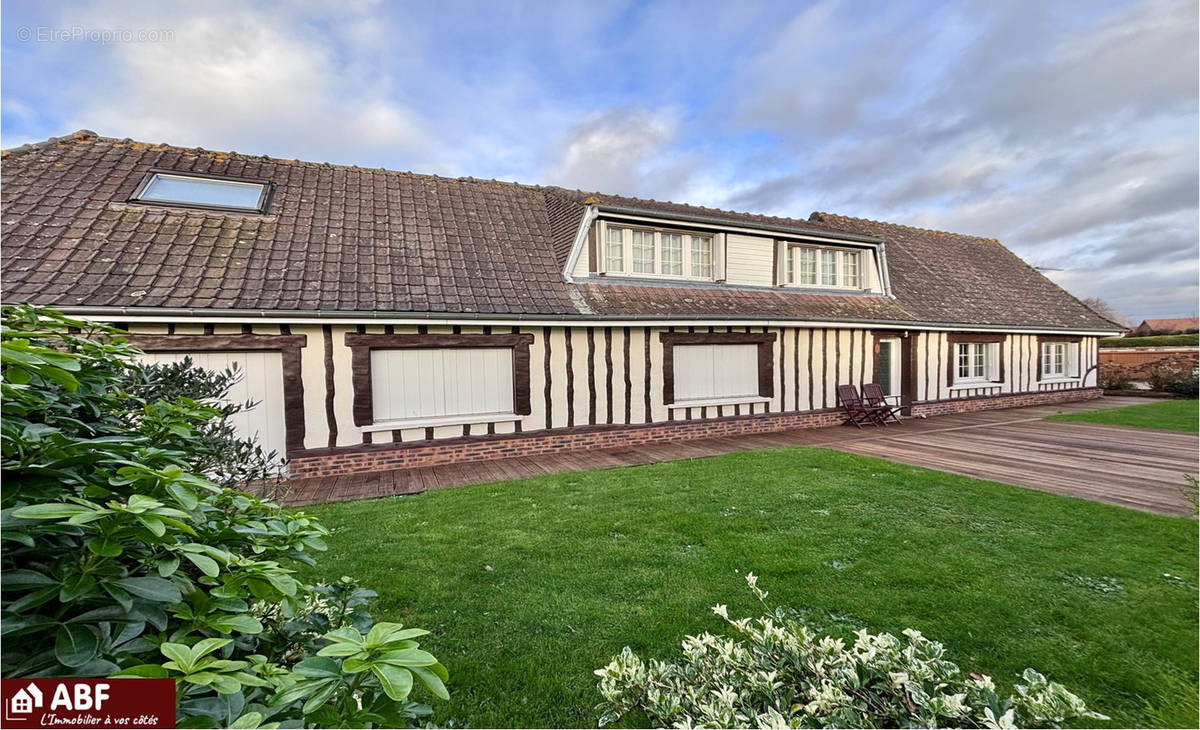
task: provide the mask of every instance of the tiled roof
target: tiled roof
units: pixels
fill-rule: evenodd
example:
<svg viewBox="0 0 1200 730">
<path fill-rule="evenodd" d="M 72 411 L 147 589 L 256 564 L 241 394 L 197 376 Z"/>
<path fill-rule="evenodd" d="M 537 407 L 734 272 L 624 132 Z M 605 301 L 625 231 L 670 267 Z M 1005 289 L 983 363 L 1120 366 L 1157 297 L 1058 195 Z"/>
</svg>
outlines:
<svg viewBox="0 0 1200 730">
<path fill-rule="evenodd" d="M 69 307 L 178 308 L 216 310 L 443 313 L 580 317 L 752 317 L 845 319 L 1109 329 L 1109 325 L 994 241 L 821 214 L 804 221 L 549 187 L 303 162 L 113 139 L 81 132 L 3 153 L 3 299 Z M 567 284 L 561 273 L 585 210 L 590 203 L 663 215 L 730 221 L 753 226 L 872 235 L 885 241 L 895 299 L 879 296 L 835 296 L 766 289 L 649 285 L 635 282 Z M 126 203 L 151 168 L 271 180 L 276 189 L 268 215 L 229 213 Z"/>
<path fill-rule="evenodd" d="M 1182 332 L 1192 330 L 1200 329 L 1200 318 L 1173 318 L 1151 319 L 1144 320 L 1140 326 L 1153 331 L 1172 332 Z"/>
<path fill-rule="evenodd" d="M 892 293 L 918 321 L 967 322 L 989 325 L 1016 325 L 1111 330 L 1120 328 L 1096 313 L 1048 279 L 994 239 L 965 235 L 817 212 L 809 220 L 838 230 L 875 236 L 884 240 Z"/>
</svg>

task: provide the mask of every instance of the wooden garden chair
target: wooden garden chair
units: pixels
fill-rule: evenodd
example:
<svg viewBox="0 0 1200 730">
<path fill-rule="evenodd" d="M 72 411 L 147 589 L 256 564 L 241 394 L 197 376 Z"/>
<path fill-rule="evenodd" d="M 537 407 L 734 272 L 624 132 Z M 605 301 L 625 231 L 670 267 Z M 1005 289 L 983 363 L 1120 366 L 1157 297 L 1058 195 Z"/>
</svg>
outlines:
<svg viewBox="0 0 1200 730">
<path fill-rule="evenodd" d="M 903 409 L 901 405 L 894 405 L 888 402 L 881 386 L 877 383 L 865 383 L 862 389 L 862 395 L 868 407 L 877 409 L 884 424 L 891 423 L 904 424 L 899 415 Z"/>
<path fill-rule="evenodd" d="M 876 408 L 865 403 L 860 397 L 857 390 L 852 384 L 837 386 L 836 391 L 838 399 L 847 417 L 847 423 L 860 428 L 865 424 L 878 426 L 883 424 L 882 413 Z"/>
</svg>

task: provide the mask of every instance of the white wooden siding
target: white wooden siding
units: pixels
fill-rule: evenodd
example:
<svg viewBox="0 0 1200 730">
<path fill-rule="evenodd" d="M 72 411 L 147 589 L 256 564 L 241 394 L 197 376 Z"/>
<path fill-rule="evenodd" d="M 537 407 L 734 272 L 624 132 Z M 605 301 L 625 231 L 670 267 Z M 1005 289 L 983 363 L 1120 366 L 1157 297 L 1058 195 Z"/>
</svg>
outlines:
<svg viewBox="0 0 1200 730">
<path fill-rule="evenodd" d="M 374 421 L 383 422 L 492 414 L 511 414 L 513 410 L 513 368 L 511 348 L 423 348 L 419 349 L 377 350 L 371 352 L 371 372 Z"/>
<path fill-rule="evenodd" d="M 257 440 L 264 450 L 275 451 L 281 458 L 286 452 L 286 431 L 284 417 L 282 358 L 279 352 L 251 352 L 236 352 L 148 353 L 140 357 L 143 361 L 163 364 L 179 362 L 189 357 L 196 366 L 213 371 L 224 371 L 236 363 L 243 377 L 231 388 L 226 400 L 233 403 L 257 402 L 254 407 L 236 414 L 230 419 L 241 437 Z"/>
<path fill-rule="evenodd" d="M 773 239 L 735 234 L 727 234 L 726 261 L 727 283 L 745 285 L 773 286 L 774 256 L 775 245 Z"/>
<path fill-rule="evenodd" d="M 674 392 L 676 402 L 720 400 L 758 396 L 758 346 L 753 344 L 725 345 L 707 345 L 678 345 L 673 348 Z"/>
</svg>

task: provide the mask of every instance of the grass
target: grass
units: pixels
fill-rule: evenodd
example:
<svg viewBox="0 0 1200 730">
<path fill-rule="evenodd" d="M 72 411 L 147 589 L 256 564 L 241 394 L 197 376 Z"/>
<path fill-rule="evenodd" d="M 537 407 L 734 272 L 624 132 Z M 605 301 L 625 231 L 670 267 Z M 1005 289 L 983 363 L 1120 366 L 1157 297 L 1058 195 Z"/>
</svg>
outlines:
<svg viewBox="0 0 1200 730">
<path fill-rule="evenodd" d="M 742 575 L 753 570 L 773 599 L 830 618 L 826 623 L 897 632 L 911 626 L 947 644 L 951 658 L 968 670 L 989 673 L 1005 688 L 1029 665 L 1078 692 L 1095 709 L 1113 717 L 1112 726 L 1197 726 L 1197 523 L 821 449 L 795 447 L 453 489 L 311 508 L 335 532 L 313 575 L 327 580 L 350 574 L 379 592 L 375 616 L 433 630 L 423 643 L 450 668 L 452 700 L 436 703 L 436 721 L 474 727 L 550 726 L 595 727 L 598 697 L 592 673 L 627 645 L 648 657 L 675 658 L 684 635 L 725 629 L 709 607 L 728 602 L 731 615 L 759 615 Z"/>
<path fill-rule="evenodd" d="M 1136 337 L 1125 337 L 1103 338 L 1098 341 L 1099 347 L 1104 348 L 1162 347 L 1167 346 L 1195 346 L 1200 345 L 1200 334 L 1167 335 Z"/>
<path fill-rule="evenodd" d="M 1050 416 L 1047 420 L 1091 423 L 1142 428 L 1197 432 L 1200 428 L 1200 408 L 1196 399 L 1160 400 L 1148 403 L 1124 407 Z"/>
</svg>

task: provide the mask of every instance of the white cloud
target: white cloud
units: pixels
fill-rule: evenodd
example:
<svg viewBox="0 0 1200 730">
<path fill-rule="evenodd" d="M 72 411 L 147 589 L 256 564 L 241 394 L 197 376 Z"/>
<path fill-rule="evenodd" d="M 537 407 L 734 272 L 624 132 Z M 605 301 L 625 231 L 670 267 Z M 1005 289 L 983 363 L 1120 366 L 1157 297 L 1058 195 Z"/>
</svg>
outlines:
<svg viewBox="0 0 1200 730">
<path fill-rule="evenodd" d="M 385 96 L 386 72 L 359 68 L 354 78 L 345 73 L 350 62 L 321 33 L 245 6 L 193 5 L 185 13 L 157 21 L 173 28 L 174 40 L 154 43 L 126 43 L 113 46 L 113 87 L 91 97 L 79 112 L 75 125 L 106 133 L 148 140 L 335 161 L 366 162 L 363 157 L 383 151 L 419 150 L 431 140 L 420 117 Z"/>
</svg>

